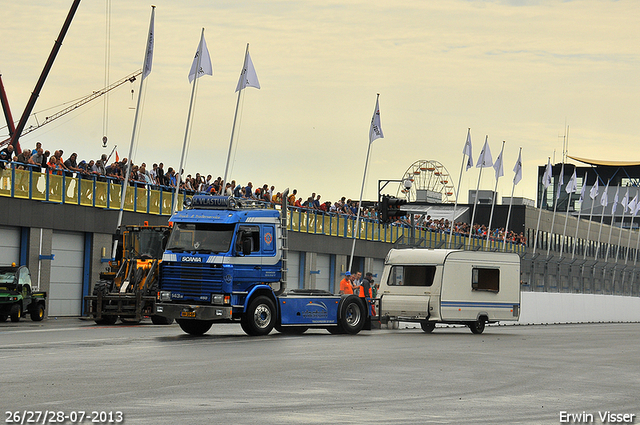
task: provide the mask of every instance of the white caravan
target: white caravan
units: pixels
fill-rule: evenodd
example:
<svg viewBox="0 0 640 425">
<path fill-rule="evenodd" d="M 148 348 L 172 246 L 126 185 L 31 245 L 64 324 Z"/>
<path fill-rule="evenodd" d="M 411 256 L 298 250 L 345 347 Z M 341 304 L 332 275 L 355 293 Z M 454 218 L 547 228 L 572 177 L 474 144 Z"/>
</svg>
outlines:
<svg viewBox="0 0 640 425">
<path fill-rule="evenodd" d="M 484 332 L 485 323 L 493 323 L 499 321 L 517 321 L 520 313 L 520 257 L 514 253 L 481 252 L 456 250 L 410 248 L 412 249 L 392 249 L 387 255 L 378 293 L 380 318 L 383 323 L 396 323 L 400 321 L 419 322 L 423 330 L 428 333 L 434 330 L 436 323 L 463 324 L 468 326 L 475 335 Z"/>
</svg>

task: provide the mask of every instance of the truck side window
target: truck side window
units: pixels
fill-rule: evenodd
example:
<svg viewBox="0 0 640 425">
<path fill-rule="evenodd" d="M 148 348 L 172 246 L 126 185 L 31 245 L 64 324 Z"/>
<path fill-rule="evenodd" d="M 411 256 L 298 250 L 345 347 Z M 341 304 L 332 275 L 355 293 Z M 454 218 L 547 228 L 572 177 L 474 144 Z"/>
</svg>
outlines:
<svg viewBox="0 0 640 425">
<path fill-rule="evenodd" d="M 472 289 L 479 291 L 499 292 L 500 270 L 495 268 L 481 268 L 477 267 L 472 269 Z"/>
<path fill-rule="evenodd" d="M 240 251 L 242 250 L 242 240 L 247 238 L 251 240 L 251 252 L 260 252 L 260 228 L 257 226 L 240 226 L 238 230 L 236 242 L 236 249 Z"/>
<path fill-rule="evenodd" d="M 433 284 L 436 268 L 435 266 L 393 266 L 388 281 L 388 286 L 430 286 Z"/>
</svg>

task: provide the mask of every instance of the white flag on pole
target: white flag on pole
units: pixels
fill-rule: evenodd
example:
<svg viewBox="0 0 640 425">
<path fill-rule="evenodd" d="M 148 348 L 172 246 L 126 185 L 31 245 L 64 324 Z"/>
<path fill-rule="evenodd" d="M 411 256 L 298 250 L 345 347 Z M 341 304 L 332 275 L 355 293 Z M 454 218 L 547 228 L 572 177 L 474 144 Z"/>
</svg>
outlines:
<svg viewBox="0 0 640 425">
<path fill-rule="evenodd" d="M 636 194 L 632 200 L 630 201 L 628 205 L 629 209 L 633 216 L 635 216 L 637 212 L 638 204 L 638 195 L 636 192 Z"/>
<path fill-rule="evenodd" d="M 518 157 L 518 158 L 513 170 L 515 174 L 513 182 L 515 186 L 516 185 L 521 181 L 522 177 L 522 169 L 521 150 Z"/>
<path fill-rule="evenodd" d="M 237 92 L 247 87 L 252 87 L 260 89 L 260 86 L 256 72 L 248 51 L 247 51 L 245 65 L 241 73 L 235 92 Z"/>
<path fill-rule="evenodd" d="M 204 75 L 213 75 L 213 70 L 211 61 L 205 39 L 203 34 L 201 40 L 194 58 L 189 74 L 189 81 L 190 83 L 195 79 L 200 77 Z M 199 69 L 198 66 L 198 59 L 201 55 L 199 63 Z M 198 69 L 196 73 L 196 68 Z"/>
<path fill-rule="evenodd" d="M 476 165 L 477 168 L 482 168 L 489 167 L 493 166 L 493 161 L 490 149 L 488 143 L 488 136 L 486 136 L 485 142 L 480 154 L 478 158 L 478 161 Z"/>
<path fill-rule="evenodd" d="M 614 198 L 614 203 L 613 203 L 611 212 L 612 216 L 614 215 L 617 208 L 617 204 L 619 199 L 618 194 L 619 196 L 619 186 L 617 186 L 617 189 Z"/>
<path fill-rule="evenodd" d="M 626 211 L 628 207 L 629 199 L 629 188 L 627 187 L 625 195 L 622 200 L 621 203 L 621 204 L 623 207 L 623 211 Z"/>
<path fill-rule="evenodd" d="M 498 178 L 504 175 L 503 166 L 503 150 L 501 150 L 501 151 L 493 165 L 493 167 L 495 171 L 496 180 L 500 179 Z"/>
<path fill-rule="evenodd" d="M 548 163 L 545 169 L 545 171 L 543 175 L 543 185 L 545 190 L 551 185 L 552 181 L 552 169 L 549 157 L 548 162 Z"/>
<path fill-rule="evenodd" d="M 608 182 L 602 194 L 600 201 L 601 206 L 606 207 L 608 204 L 608 198 L 607 194 L 608 190 Z M 604 215 L 604 210 L 603 213 Z"/>
<path fill-rule="evenodd" d="M 468 129 L 468 133 L 465 145 L 463 149 L 463 155 L 466 155 L 467 157 L 466 171 L 470 170 L 468 169 L 472 167 L 473 167 L 472 148 L 471 138 L 470 133 L 470 129 Z"/>
<path fill-rule="evenodd" d="M 149 75 L 151 71 L 153 58 L 154 40 L 154 18 L 155 6 L 152 6 L 152 11 L 148 36 L 143 66 L 142 80 Z"/>
<path fill-rule="evenodd" d="M 567 194 L 575 193 L 577 189 L 577 178 L 576 171 L 574 168 L 574 172 L 572 176 L 566 186 L 565 190 Z"/>
<path fill-rule="evenodd" d="M 562 164 L 562 165 L 559 177 L 558 185 L 556 193 L 556 200 L 559 200 L 561 191 L 561 187 L 564 183 L 563 179 L 564 171 L 564 164 Z"/>
<path fill-rule="evenodd" d="M 587 174 L 585 173 L 580 194 L 580 198 L 579 201 L 581 205 L 581 209 L 582 207 L 582 203 L 583 201 L 586 188 Z"/>
<path fill-rule="evenodd" d="M 384 138 L 383 132 L 381 128 L 380 114 L 379 107 L 379 102 L 377 97 L 376 102 L 375 110 L 372 118 L 370 130 L 370 143 L 371 143 L 378 138 Z"/>
<path fill-rule="evenodd" d="M 599 190 L 598 182 L 598 178 L 597 176 L 594 185 L 590 190 L 590 197 L 593 201 L 597 197 Z M 586 179 L 585 177 L 585 181 L 586 183 Z"/>
</svg>

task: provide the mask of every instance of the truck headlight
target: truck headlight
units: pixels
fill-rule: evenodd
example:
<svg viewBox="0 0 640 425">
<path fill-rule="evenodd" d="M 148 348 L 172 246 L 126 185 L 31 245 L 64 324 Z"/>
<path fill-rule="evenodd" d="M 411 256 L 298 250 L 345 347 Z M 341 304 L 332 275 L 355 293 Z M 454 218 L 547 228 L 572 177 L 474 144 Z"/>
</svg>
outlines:
<svg viewBox="0 0 640 425">
<path fill-rule="evenodd" d="M 161 291 L 158 293 L 158 297 L 160 301 L 170 301 L 171 299 L 171 292 L 169 291 Z"/>
<path fill-rule="evenodd" d="M 212 304 L 219 305 L 226 305 L 230 304 L 231 295 L 217 294 L 211 294 L 211 300 Z"/>
</svg>

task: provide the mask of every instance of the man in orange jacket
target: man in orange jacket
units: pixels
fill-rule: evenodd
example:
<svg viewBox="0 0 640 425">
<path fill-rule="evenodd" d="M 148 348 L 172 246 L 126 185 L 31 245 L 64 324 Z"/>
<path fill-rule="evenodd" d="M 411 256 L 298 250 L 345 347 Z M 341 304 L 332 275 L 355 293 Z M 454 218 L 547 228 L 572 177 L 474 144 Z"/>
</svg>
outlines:
<svg viewBox="0 0 640 425">
<path fill-rule="evenodd" d="M 345 274 L 345 278 L 342 279 L 340 283 L 340 289 L 339 294 L 353 294 L 352 278 L 351 274 L 348 270 Z"/>
</svg>

